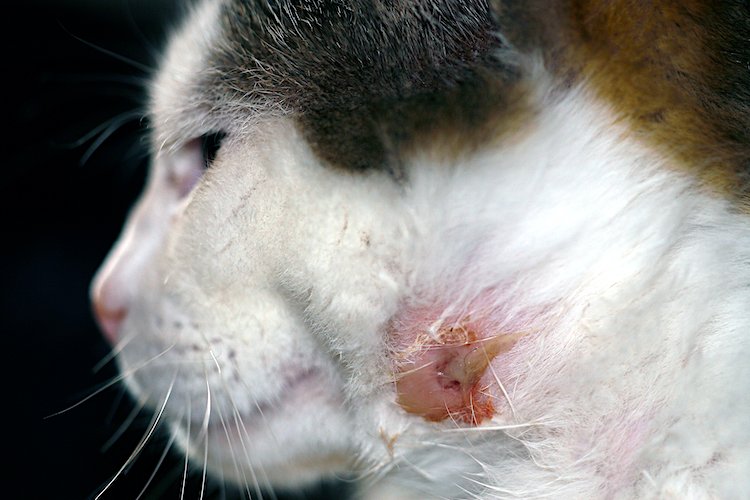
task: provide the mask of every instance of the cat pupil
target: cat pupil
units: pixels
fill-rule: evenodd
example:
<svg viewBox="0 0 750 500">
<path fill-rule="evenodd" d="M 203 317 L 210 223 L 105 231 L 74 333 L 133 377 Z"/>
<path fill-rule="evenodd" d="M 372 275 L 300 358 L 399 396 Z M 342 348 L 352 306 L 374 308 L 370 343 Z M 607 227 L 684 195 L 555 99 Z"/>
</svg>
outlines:
<svg viewBox="0 0 750 500">
<path fill-rule="evenodd" d="M 204 169 L 210 168 L 220 148 L 223 141 L 227 134 L 222 131 L 205 133 L 200 139 L 201 141 L 201 149 L 204 165 Z"/>
</svg>

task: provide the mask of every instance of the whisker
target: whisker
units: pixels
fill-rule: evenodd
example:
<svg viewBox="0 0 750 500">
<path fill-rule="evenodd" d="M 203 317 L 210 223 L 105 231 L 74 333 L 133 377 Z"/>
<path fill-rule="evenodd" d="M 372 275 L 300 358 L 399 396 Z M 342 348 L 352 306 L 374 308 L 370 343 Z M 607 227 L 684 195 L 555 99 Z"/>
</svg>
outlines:
<svg viewBox="0 0 750 500">
<path fill-rule="evenodd" d="M 125 398 L 126 393 L 127 395 L 127 390 L 125 386 L 121 385 L 118 390 L 111 407 L 104 421 L 107 425 L 111 426 L 115 418 L 116 413 L 122 402 Z"/>
<path fill-rule="evenodd" d="M 152 420 L 146 433 L 137 445 L 135 449 L 114 476 L 99 494 L 94 498 L 97 500 L 105 493 L 123 472 L 127 467 L 133 463 L 135 459 L 140 453 L 156 429 L 165 409 L 171 395 L 177 377 L 178 371 L 176 371 L 168 390 L 164 398 L 164 401 L 159 410 Z"/>
<path fill-rule="evenodd" d="M 164 449 L 157 462 L 153 471 L 142 489 L 138 495 L 135 500 L 139 500 L 143 495 L 155 477 L 162 464 L 173 445 L 175 441 L 177 436 L 177 432 L 172 432 L 168 441 Z"/>
<path fill-rule="evenodd" d="M 155 356 L 132 368 L 114 377 L 108 382 L 93 392 L 76 403 L 64 409 L 46 416 L 43 418 L 46 419 L 61 415 L 77 407 L 121 381 L 160 357 L 173 348 L 175 344 L 173 344 Z"/>
<path fill-rule="evenodd" d="M 159 60 L 161 53 L 161 51 L 155 47 L 152 41 L 148 39 L 141 29 L 139 28 L 137 23 L 130 8 L 126 8 L 128 20 L 138 38 L 143 44 L 144 47 L 147 51 L 153 62 Z M 125 6 L 130 7 L 130 3 Z"/>
<path fill-rule="evenodd" d="M 79 165 L 85 165 L 98 148 L 123 125 L 135 117 L 139 117 L 143 114 L 139 111 L 135 112 L 123 113 L 110 122 L 108 126 L 103 130 L 84 153 L 79 161 Z"/>
<path fill-rule="evenodd" d="M 260 489 L 260 484 L 256 475 L 249 453 L 243 434 L 247 437 L 245 427 L 238 409 L 231 394 L 228 395 L 233 408 L 233 414 L 235 425 L 245 457 L 248 463 L 252 481 L 255 491 L 258 496 L 259 500 L 263 500 L 263 495 Z"/>
<path fill-rule="evenodd" d="M 199 435 L 199 438 L 205 437 L 208 432 L 209 423 L 211 411 L 211 394 L 209 381 L 208 374 L 205 367 L 205 362 L 204 364 L 204 375 L 206 382 L 206 394 L 207 400 L 206 407 L 203 419 L 201 425 L 201 431 Z"/>
<path fill-rule="evenodd" d="M 124 433 L 133 422 L 138 414 L 144 409 L 147 398 L 146 400 L 145 398 L 138 401 L 138 402 L 109 439 L 101 446 L 101 452 L 106 452 Z"/>
<path fill-rule="evenodd" d="M 212 349 L 209 340 L 205 338 L 204 339 L 208 347 L 208 351 L 217 370 L 218 376 L 229 399 L 232 404 L 235 422 L 238 432 L 238 436 L 246 458 L 250 466 L 250 471 L 253 482 L 253 487 L 261 500 L 262 494 L 259 488 L 259 484 L 254 472 L 250 458 L 241 433 L 239 424 L 237 421 L 239 414 L 236 404 L 224 378 L 221 366 Z M 222 423 L 232 454 L 235 466 L 239 468 L 229 434 L 222 418 Z M 249 497 L 252 498 L 249 490 L 247 476 L 242 468 L 242 474 L 245 484 L 245 489 Z M 244 429 L 244 425 L 241 427 Z"/>
<path fill-rule="evenodd" d="M 86 40 L 72 33 L 61 22 L 60 24 L 61 28 L 73 38 L 87 46 L 127 64 L 136 69 L 148 74 L 152 73 L 152 68 L 146 65 L 125 56 L 104 48 Z"/>
<path fill-rule="evenodd" d="M 199 498 L 199 500 L 203 500 L 205 490 L 207 473 L 208 446 L 208 436 L 206 435 L 204 439 L 204 448 L 203 465 L 203 469 L 201 483 L 201 488 Z"/>
<path fill-rule="evenodd" d="M 219 492 L 219 500 L 226 500 L 226 480 L 223 471 L 220 469 L 218 472 L 219 477 L 219 481 L 218 483 L 220 491 Z"/>
<path fill-rule="evenodd" d="M 188 471 L 189 461 L 191 428 L 192 418 L 191 413 L 192 405 L 192 401 L 190 398 L 188 402 L 187 413 L 187 427 L 186 431 L 185 458 L 182 476 L 182 479 L 180 491 L 180 500 L 184 500 L 184 496 L 186 488 L 186 484 Z"/>
<path fill-rule="evenodd" d="M 203 500 L 204 491 L 205 491 L 207 469 L 208 447 L 208 435 L 209 423 L 211 412 L 211 392 L 208 374 L 204 365 L 204 374 L 206 382 L 206 393 L 207 399 L 206 408 L 201 430 L 204 442 L 204 447 L 203 468 L 200 495 L 198 500 Z"/>
<path fill-rule="evenodd" d="M 114 377 L 103 386 L 96 390 L 94 392 L 78 402 L 64 409 L 46 416 L 43 418 L 46 419 L 58 416 L 79 406 L 90 399 L 99 394 L 103 391 L 119 382 L 127 376 L 124 373 Z"/>
<path fill-rule="evenodd" d="M 66 147 L 73 149 L 81 146 L 112 126 L 113 123 L 117 123 L 121 125 L 133 119 L 142 117 L 144 113 L 140 110 L 129 110 L 116 115 L 106 120 L 76 140 L 72 142 L 65 144 Z"/>
<path fill-rule="evenodd" d="M 109 83 L 122 84 L 122 85 L 141 90 L 145 88 L 149 81 L 148 77 L 144 75 L 135 75 L 116 73 L 87 73 L 82 72 L 74 74 L 54 74 L 50 76 L 49 80 L 56 83 L 69 84 L 86 84 Z"/>
<path fill-rule="evenodd" d="M 229 433 L 226 422 L 220 407 L 217 407 L 221 424 L 225 434 L 232 458 L 237 476 L 242 476 L 244 481 L 244 487 L 247 494 L 248 498 L 253 498 L 249 490 L 249 485 L 244 469 L 240 469 L 236 454 Z"/>
<path fill-rule="evenodd" d="M 496 382 L 501 390 L 506 400 L 511 411 L 512 416 L 514 421 L 517 420 L 516 410 L 506 389 L 504 385 L 501 381 L 497 373 L 489 359 L 487 356 L 488 360 L 488 366 L 493 377 Z"/>
<path fill-rule="evenodd" d="M 477 420 L 475 411 L 475 407 L 472 393 L 470 393 L 469 396 L 469 406 L 471 410 L 471 422 L 476 424 Z"/>
<path fill-rule="evenodd" d="M 133 332 L 125 337 L 114 346 L 100 361 L 96 363 L 92 369 L 92 373 L 97 373 L 118 355 L 122 352 L 122 351 L 137 335 Z"/>
<path fill-rule="evenodd" d="M 227 385 L 222 373 L 221 367 L 212 349 L 209 346 L 209 352 L 217 368 L 218 374 L 230 401 L 233 407 L 233 411 L 235 416 L 235 421 L 239 420 L 241 427 L 237 423 L 237 428 L 242 446 L 245 453 L 246 458 L 250 464 L 250 470 L 256 491 L 262 500 L 263 496 L 259 489 L 259 482 L 255 472 L 242 436 L 243 432 L 248 439 L 246 428 L 243 422 L 239 411 L 233 396 Z M 263 476 L 264 482 L 272 499 L 276 500 L 276 497 L 264 468 L 261 465 L 260 471 Z M 254 404 L 260 415 L 262 420 L 268 425 L 268 423 L 262 409 L 255 399 Z M 240 383 L 248 390 L 248 394 L 251 394 L 250 389 L 244 381 L 240 377 Z M 277 439 L 272 432 L 271 437 L 278 443 Z"/>
</svg>

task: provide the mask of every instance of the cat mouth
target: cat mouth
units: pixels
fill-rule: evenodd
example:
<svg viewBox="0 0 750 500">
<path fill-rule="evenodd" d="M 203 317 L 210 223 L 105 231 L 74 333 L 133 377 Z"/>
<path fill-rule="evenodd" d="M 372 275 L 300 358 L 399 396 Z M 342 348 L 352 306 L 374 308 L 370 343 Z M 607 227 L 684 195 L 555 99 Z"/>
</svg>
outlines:
<svg viewBox="0 0 750 500">
<path fill-rule="evenodd" d="M 311 418 L 319 417 L 325 421 L 319 424 L 326 427 L 343 406 L 343 398 L 335 396 L 328 388 L 330 384 L 323 370 L 319 368 L 296 369 L 285 381 L 276 397 L 253 402 L 250 408 L 241 412 L 225 393 L 223 401 L 212 401 L 209 416 L 205 411 L 173 423 L 173 431 L 182 447 L 191 458 L 204 463 L 211 471 L 219 471 L 224 477 L 244 481 L 259 470 L 273 483 L 288 483 L 293 476 L 303 483 L 333 472 L 347 470 L 351 462 L 351 451 L 339 439 L 346 434 L 344 421 L 338 422 L 338 440 L 325 444 L 311 444 L 308 423 Z"/>
<path fill-rule="evenodd" d="M 208 416 L 206 411 L 193 413 L 189 419 L 182 419 L 179 425 L 185 435 L 189 435 L 191 440 L 202 440 L 207 433 L 210 440 L 220 444 L 238 443 L 256 434 L 268 431 L 274 420 L 300 407 L 314 404 L 321 398 L 326 396 L 323 391 L 324 383 L 322 371 L 318 368 L 297 369 L 285 377 L 285 381 L 275 397 L 256 399 L 244 394 L 242 398 L 251 398 L 251 402 L 240 409 L 234 395 L 228 393 L 228 389 L 225 394 L 217 395 L 222 401 L 212 403 Z M 246 386 L 253 388 L 249 382 Z"/>
</svg>

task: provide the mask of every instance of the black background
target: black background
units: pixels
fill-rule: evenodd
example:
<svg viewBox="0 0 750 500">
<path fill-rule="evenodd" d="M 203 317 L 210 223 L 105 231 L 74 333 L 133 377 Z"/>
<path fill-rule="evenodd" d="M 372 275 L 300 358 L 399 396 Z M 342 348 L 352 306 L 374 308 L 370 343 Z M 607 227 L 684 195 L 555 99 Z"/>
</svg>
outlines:
<svg viewBox="0 0 750 500">
<path fill-rule="evenodd" d="M 3 9 L 3 93 L 5 105 L 4 162 L 0 186 L 2 296 L 0 300 L 4 364 L 2 472 L 5 479 L 0 484 L 1 498 L 80 499 L 93 498 L 125 462 L 146 429 L 151 415 L 143 412 L 112 446 L 103 449 L 134 406 L 117 385 L 56 416 L 45 418 L 85 398 L 117 374 L 111 363 L 97 370 L 93 369 L 109 350 L 94 324 L 88 300 L 88 283 L 117 236 L 129 208 L 142 187 L 147 163 L 145 133 L 147 125 L 139 116 L 144 104 L 143 86 L 158 58 L 166 34 L 185 11 L 186 3 L 169 0 L 28 0 Z M 146 483 L 164 447 L 165 438 L 159 436 L 101 498 L 106 499 L 135 499 Z M 143 498 L 180 498 L 182 461 L 170 455 Z M 326 486 L 298 498 L 342 498 L 341 486 Z M 206 498 L 243 497 L 213 483 Z M 191 476 L 184 498 L 199 498 L 200 476 Z"/>
</svg>

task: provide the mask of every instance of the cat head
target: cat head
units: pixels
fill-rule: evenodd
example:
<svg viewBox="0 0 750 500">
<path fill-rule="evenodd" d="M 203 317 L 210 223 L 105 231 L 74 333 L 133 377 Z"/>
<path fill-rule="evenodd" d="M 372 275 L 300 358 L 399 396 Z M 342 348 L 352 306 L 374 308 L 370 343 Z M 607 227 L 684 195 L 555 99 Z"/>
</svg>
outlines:
<svg viewBox="0 0 750 500">
<path fill-rule="evenodd" d="M 709 218 L 742 209 L 749 118 L 736 110 L 737 93 L 719 98 L 705 44 L 731 44 L 733 33 L 720 41 L 692 15 L 699 5 L 653 6 L 644 28 L 622 2 L 571 8 L 564 2 L 262 2 L 231 0 L 202 2 L 174 35 L 151 87 L 150 123 L 153 160 L 147 186 L 91 289 L 95 310 L 133 396 L 160 414 L 160 424 L 197 463 L 205 461 L 209 471 L 238 482 L 291 487 L 336 474 L 352 473 L 374 483 L 383 478 L 447 497 L 484 490 L 505 475 L 540 484 L 574 468 L 577 456 L 589 491 L 632 482 L 633 448 L 648 435 L 641 423 L 668 389 L 631 401 L 642 385 L 622 377 L 633 366 L 657 372 L 647 361 L 664 345 L 650 339 L 637 313 L 617 322 L 617 308 L 648 311 L 663 304 L 669 285 L 653 285 L 654 276 L 665 274 L 677 230 L 698 212 Z M 558 446 L 545 455 L 545 464 L 535 463 L 534 447 Z M 606 430 L 614 424 L 631 434 L 621 440 Z M 638 415 L 624 423 L 611 415 L 617 411 Z M 672 18 L 690 23 L 691 29 L 675 29 Z M 676 45 L 685 42 L 685 56 L 673 57 Z"/>
</svg>

